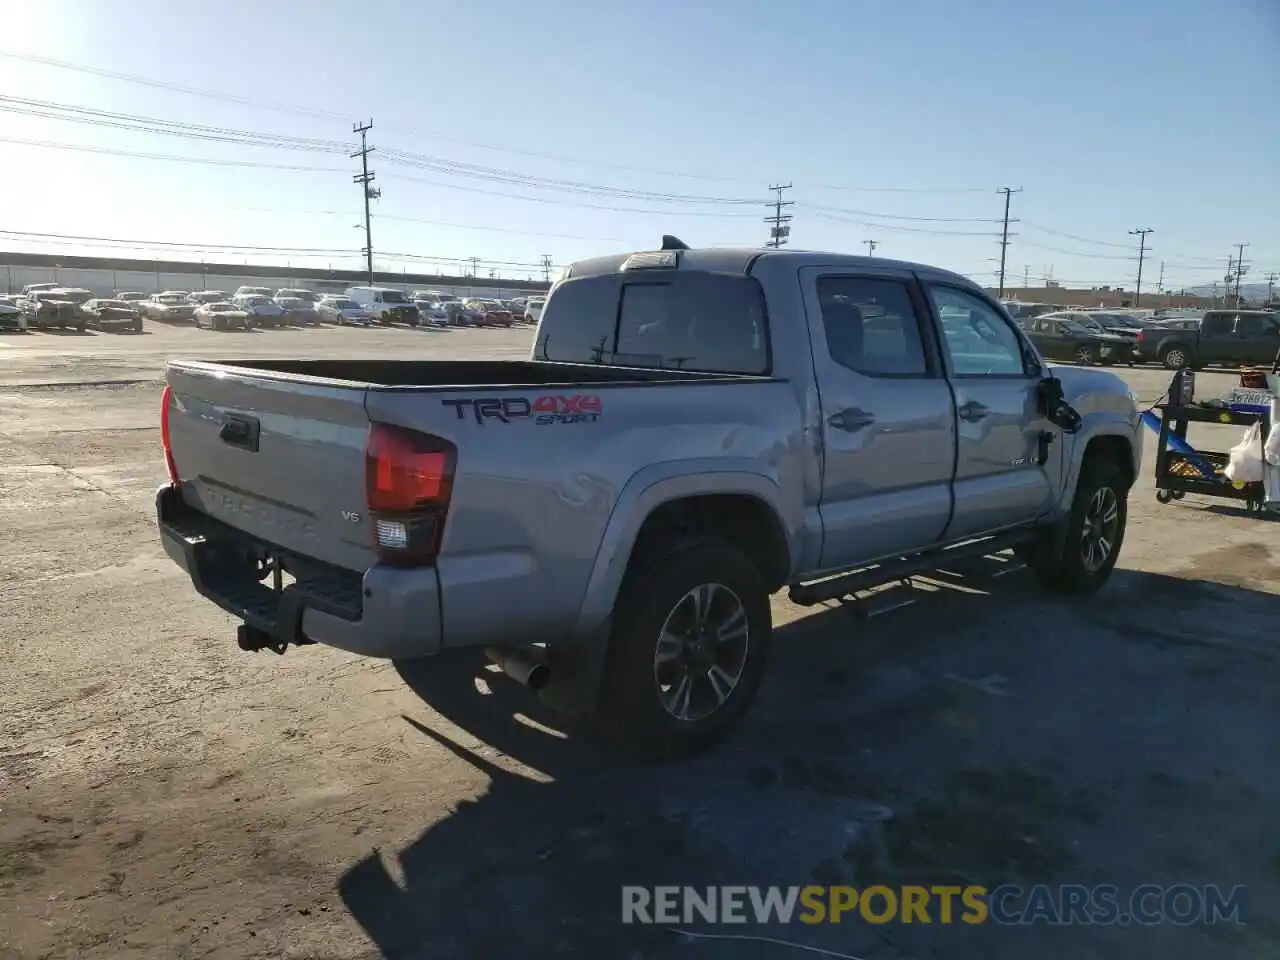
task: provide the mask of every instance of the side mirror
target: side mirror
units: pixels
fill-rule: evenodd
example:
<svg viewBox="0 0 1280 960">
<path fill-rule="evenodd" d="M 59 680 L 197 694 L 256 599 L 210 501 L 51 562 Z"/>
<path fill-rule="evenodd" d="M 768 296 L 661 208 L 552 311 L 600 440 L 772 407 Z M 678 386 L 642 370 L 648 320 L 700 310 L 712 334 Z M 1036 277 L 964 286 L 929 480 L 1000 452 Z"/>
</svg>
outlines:
<svg viewBox="0 0 1280 960">
<path fill-rule="evenodd" d="M 1061 381 L 1055 377 L 1043 377 L 1038 385 L 1037 392 L 1039 411 L 1053 424 L 1069 434 L 1074 434 L 1081 428 L 1082 420 L 1079 414 L 1065 400 Z"/>
</svg>

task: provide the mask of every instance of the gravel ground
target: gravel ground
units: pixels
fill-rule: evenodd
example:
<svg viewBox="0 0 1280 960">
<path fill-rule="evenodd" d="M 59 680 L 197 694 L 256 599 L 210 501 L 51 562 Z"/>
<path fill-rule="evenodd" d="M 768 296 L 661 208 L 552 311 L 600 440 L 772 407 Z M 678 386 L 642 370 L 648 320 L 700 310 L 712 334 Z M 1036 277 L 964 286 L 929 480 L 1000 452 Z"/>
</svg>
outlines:
<svg viewBox="0 0 1280 960">
<path fill-rule="evenodd" d="M 279 657 L 237 651 L 232 620 L 198 597 L 157 546 L 151 496 L 163 477 L 157 431 L 158 381 L 166 356 L 518 356 L 528 350 L 529 331 L 300 330 L 218 334 L 150 325 L 144 335 L 36 335 L 0 338 L 0 676 L 0 958 L 529 958 L 781 958 L 807 956 L 796 944 L 863 958 L 1276 957 L 1280 926 L 1266 907 L 1280 894 L 1280 771 L 1276 597 L 1280 590 L 1280 526 L 1205 499 L 1156 505 L 1149 464 L 1133 495 L 1125 553 L 1109 589 L 1088 602 L 1068 603 L 1036 591 L 1026 574 L 989 561 L 919 582 L 907 607 L 861 623 L 839 608 L 805 611 L 775 599 L 776 653 L 760 701 L 739 737 L 705 760 L 657 770 L 626 766 L 573 739 L 527 693 L 470 659 L 392 665 L 314 647 Z M 1248 885 L 1249 925 L 1122 927 L 843 925 L 732 928 L 787 943 L 697 938 L 719 930 L 690 924 L 685 933 L 619 924 L 621 884 L 895 883 L 920 876 L 938 881 Z M 1161 370 L 1122 370 L 1143 400 L 1154 400 L 1169 379 Z M 1201 395 L 1226 387 L 1229 375 L 1201 375 Z"/>
</svg>

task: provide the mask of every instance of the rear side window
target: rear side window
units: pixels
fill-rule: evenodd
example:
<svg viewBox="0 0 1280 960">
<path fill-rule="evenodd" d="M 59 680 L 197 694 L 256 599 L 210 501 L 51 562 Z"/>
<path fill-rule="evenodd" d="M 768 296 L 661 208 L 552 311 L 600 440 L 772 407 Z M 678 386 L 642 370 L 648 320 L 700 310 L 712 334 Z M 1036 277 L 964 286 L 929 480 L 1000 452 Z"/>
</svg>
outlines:
<svg viewBox="0 0 1280 960">
<path fill-rule="evenodd" d="M 1207 314 L 1202 321 L 1201 332 L 1208 335 L 1228 335 L 1233 332 L 1235 316 L 1231 314 Z"/>
<path fill-rule="evenodd" d="M 535 356 L 552 361 L 606 364 L 647 368 L 760 375 L 769 371 L 769 356 L 763 296 L 757 282 L 750 277 L 687 271 L 675 271 L 636 277 L 607 276 L 565 281 L 556 288 L 544 307 Z"/>
<path fill-rule="evenodd" d="M 1241 315 L 1238 322 L 1237 331 L 1240 336 L 1247 337 L 1262 337 L 1274 329 L 1274 322 L 1271 318 L 1258 315 Z"/>
<path fill-rule="evenodd" d="M 849 369 L 868 375 L 926 376 L 927 368 L 917 315 L 906 285 L 899 280 L 846 277 L 821 277 L 817 285 L 827 346 L 832 360 Z"/>
</svg>

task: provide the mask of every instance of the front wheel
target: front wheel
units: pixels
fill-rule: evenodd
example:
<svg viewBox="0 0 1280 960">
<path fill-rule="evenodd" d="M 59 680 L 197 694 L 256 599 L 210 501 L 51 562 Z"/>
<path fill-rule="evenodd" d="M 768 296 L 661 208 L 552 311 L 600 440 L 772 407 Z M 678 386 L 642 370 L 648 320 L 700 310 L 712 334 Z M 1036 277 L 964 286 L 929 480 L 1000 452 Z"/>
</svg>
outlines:
<svg viewBox="0 0 1280 960">
<path fill-rule="evenodd" d="M 754 699 L 764 672 L 772 630 L 768 591 L 757 569 L 739 550 L 719 540 L 699 539 L 657 550 L 636 559 L 636 566 L 629 571 L 615 610 L 600 700 L 600 732 L 624 750 L 651 759 L 672 759 L 700 754 L 726 738 L 743 718 Z"/>
<path fill-rule="evenodd" d="M 1098 361 L 1098 351 L 1096 347 L 1090 344 L 1082 344 L 1075 348 L 1073 355 L 1075 362 L 1082 365 L 1092 365 Z"/>
<path fill-rule="evenodd" d="M 1081 595 L 1094 593 L 1108 581 L 1117 561 L 1126 529 L 1128 486 L 1118 465 L 1108 459 L 1093 459 L 1082 467 L 1069 515 L 1065 519 L 1063 528 L 1046 531 L 1037 540 L 1018 551 L 1045 586 L 1059 593 Z"/>
</svg>

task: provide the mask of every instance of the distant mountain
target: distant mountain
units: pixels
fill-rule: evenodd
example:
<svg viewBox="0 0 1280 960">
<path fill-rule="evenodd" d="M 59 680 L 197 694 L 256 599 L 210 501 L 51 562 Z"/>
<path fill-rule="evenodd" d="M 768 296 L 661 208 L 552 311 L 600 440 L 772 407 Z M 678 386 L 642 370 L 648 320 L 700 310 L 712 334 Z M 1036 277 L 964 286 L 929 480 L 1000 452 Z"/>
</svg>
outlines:
<svg viewBox="0 0 1280 960">
<path fill-rule="evenodd" d="M 1247 300 L 1259 300 L 1267 296 L 1267 283 L 1242 283 L 1241 288 L 1241 295 Z M 1214 284 L 1202 284 L 1197 286 L 1185 288 L 1187 293 L 1192 295 L 1208 297 L 1213 297 L 1215 293 Z M 1221 296 L 1225 291 L 1225 285 L 1220 282 L 1217 286 L 1217 295 Z M 1279 284 L 1276 289 L 1280 289 Z"/>
</svg>

